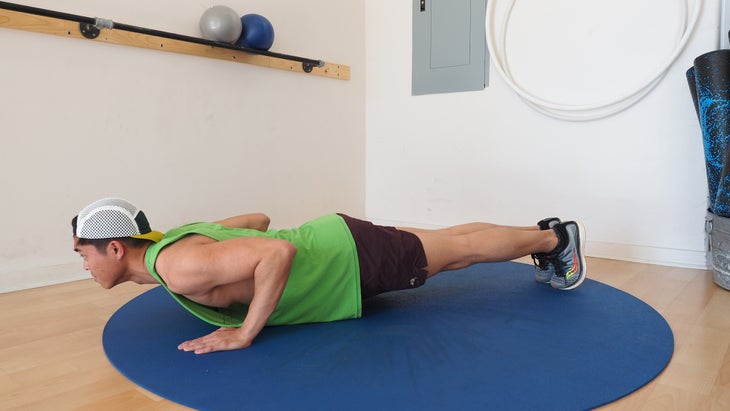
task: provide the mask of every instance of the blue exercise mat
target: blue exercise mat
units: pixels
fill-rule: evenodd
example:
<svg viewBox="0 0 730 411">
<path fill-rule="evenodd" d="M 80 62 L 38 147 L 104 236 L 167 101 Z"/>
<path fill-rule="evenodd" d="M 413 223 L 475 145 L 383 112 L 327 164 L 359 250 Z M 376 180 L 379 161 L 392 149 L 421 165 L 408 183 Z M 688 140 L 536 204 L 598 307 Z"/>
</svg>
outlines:
<svg viewBox="0 0 730 411">
<path fill-rule="evenodd" d="M 575 410 L 595 408 L 618 399 L 645 385 L 663 370 L 673 354 L 674 343 L 672 331 L 662 316 L 638 298 L 591 279 L 572 292 L 558 291 L 534 281 L 534 269 L 526 264 L 510 263 L 482 264 L 436 276 L 419 289 L 389 293 L 365 301 L 362 319 L 325 323 L 265 328 L 250 349 L 201 355 L 177 351 L 178 343 L 212 332 L 216 328 L 203 323 L 176 304 L 160 286 L 133 299 L 114 314 L 104 329 L 103 344 L 110 362 L 131 381 L 164 398 L 201 410 L 530 410 Z"/>
</svg>

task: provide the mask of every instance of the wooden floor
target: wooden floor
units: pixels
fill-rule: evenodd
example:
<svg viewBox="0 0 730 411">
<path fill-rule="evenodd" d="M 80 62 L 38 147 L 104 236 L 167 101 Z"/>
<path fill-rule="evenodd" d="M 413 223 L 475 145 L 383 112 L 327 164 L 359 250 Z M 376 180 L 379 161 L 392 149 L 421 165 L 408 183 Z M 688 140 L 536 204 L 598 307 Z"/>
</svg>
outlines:
<svg viewBox="0 0 730 411">
<path fill-rule="evenodd" d="M 132 384 L 109 364 L 104 354 L 101 342 L 102 331 L 107 319 L 123 304 L 150 287 L 124 283 L 112 290 L 104 290 L 90 280 L 67 284 L 0 295 L 0 410 L 182 410 L 186 408 L 163 399 Z M 628 292 L 648 303 L 664 316 L 670 324 L 675 336 L 675 355 L 666 370 L 653 381 L 633 394 L 607 406 L 601 410 L 730 410 L 730 293 L 713 284 L 711 272 L 589 258 L 589 277 Z"/>
</svg>

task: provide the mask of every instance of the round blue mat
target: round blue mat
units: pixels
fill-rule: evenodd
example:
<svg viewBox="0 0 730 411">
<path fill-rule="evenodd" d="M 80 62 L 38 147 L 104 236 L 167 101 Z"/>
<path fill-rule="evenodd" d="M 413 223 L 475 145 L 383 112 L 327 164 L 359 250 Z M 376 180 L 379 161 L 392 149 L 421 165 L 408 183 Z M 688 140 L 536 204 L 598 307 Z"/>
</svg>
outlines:
<svg viewBox="0 0 730 411">
<path fill-rule="evenodd" d="M 215 330 L 179 307 L 161 287 L 154 288 L 121 307 L 108 322 L 103 333 L 103 345 L 110 362 L 131 381 L 164 398 L 201 410 L 411 410 L 457 410 L 512 409 L 568 410 L 591 409 L 619 399 L 646 384 L 663 370 L 672 356 L 674 345 L 672 330 L 654 309 L 629 294 L 590 279 L 572 292 L 560 292 L 535 282 L 532 266 L 511 263 L 481 264 L 434 277 L 419 289 L 385 294 L 364 302 L 364 318 L 339 322 L 265 328 L 250 349 L 197 356 L 176 350 L 179 343 Z"/>
</svg>

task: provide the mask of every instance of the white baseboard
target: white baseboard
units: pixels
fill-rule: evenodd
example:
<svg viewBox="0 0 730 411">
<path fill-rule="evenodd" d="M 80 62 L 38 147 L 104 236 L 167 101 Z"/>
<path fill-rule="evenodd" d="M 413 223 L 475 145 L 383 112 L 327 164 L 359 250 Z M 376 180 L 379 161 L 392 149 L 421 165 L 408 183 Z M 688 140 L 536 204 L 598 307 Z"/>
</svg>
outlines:
<svg viewBox="0 0 730 411">
<path fill-rule="evenodd" d="M 4 293 L 9 292 L 58 284 L 90 278 L 90 275 L 82 269 L 80 261 L 72 263 L 64 263 L 40 266 L 10 267 L 6 267 L 0 266 L 0 293 Z"/>
<path fill-rule="evenodd" d="M 710 269 L 708 262 L 708 255 L 706 251 L 675 249 L 645 246 L 629 244 L 620 244 L 595 241 L 588 241 L 586 244 L 586 255 L 593 257 L 660 265 L 696 269 Z"/>
</svg>

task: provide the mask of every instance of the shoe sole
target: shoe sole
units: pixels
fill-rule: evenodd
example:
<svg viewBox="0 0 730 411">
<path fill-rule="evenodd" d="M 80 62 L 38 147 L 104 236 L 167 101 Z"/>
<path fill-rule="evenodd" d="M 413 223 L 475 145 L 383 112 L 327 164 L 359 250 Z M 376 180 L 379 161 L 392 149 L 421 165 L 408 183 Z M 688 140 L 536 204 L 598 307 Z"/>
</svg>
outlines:
<svg viewBox="0 0 730 411">
<path fill-rule="evenodd" d="M 579 221 L 574 221 L 578 228 L 578 243 L 579 245 L 578 254 L 580 261 L 580 266 L 582 269 L 579 275 L 579 279 L 575 283 L 568 287 L 564 288 L 559 288 L 553 287 L 553 288 L 566 291 L 574 289 L 580 286 L 584 281 L 586 277 L 586 263 L 584 251 L 585 245 L 585 228 Z"/>
</svg>

